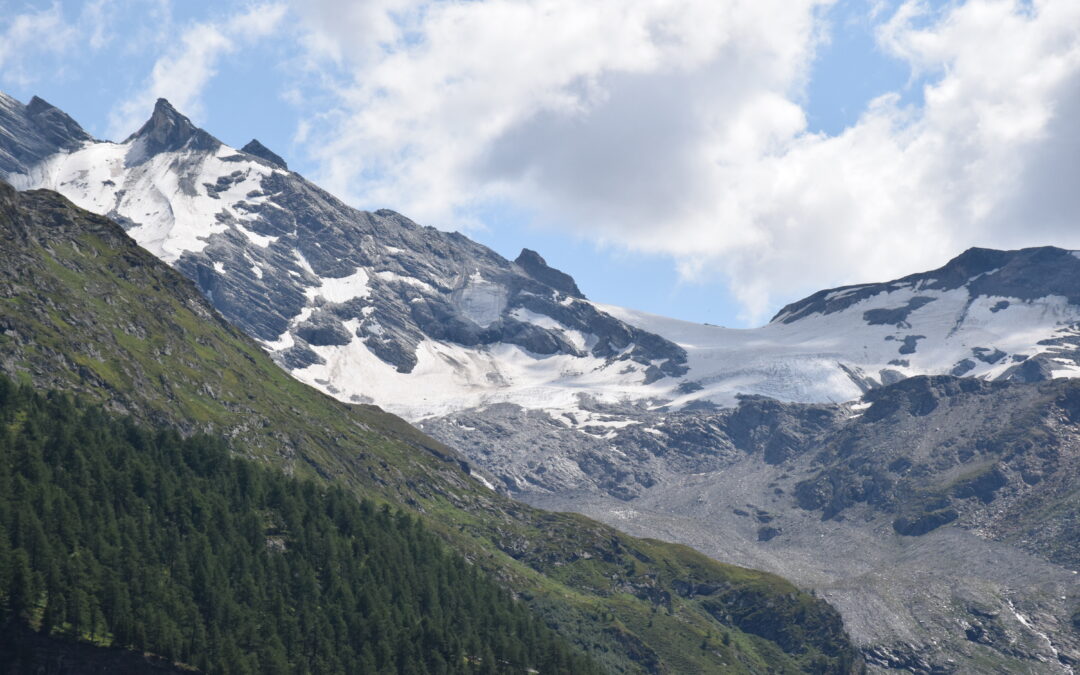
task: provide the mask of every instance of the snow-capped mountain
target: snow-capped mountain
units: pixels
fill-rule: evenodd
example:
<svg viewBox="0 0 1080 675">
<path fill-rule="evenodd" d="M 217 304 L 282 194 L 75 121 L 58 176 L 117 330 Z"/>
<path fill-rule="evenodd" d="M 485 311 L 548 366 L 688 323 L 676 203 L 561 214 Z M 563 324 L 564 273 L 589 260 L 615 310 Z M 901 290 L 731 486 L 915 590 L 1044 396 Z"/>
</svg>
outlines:
<svg viewBox="0 0 1080 675">
<path fill-rule="evenodd" d="M 255 141 L 238 151 L 211 137 L 161 99 L 148 123 L 122 143 L 95 141 L 82 133 L 56 146 L 54 154 L 21 170 L 7 170 L 6 179 L 19 189 L 47 188 L 59 191 L 80 206 L 120 221 L 136 241 L 192 278 L 225 316 L 257 338 L 297 377 L 347 401 L 372 401 L 414 419 L 494 400 L 573 405 L 574 392 L 595 388 L 619 395 L 645 383 L 684 375 L 686 352 L 670 342 L 620 321 L 584 299 L 571 278 L 548 267 L 541 256 L 526 249 L 513 263 L 461 235 L 420 226 L 392 211 L 365 212 L 350 208 L 286 168 L 282 160 Z M 5 147 L 34 121 L 30 109 L 7 100 L 3 123 Z"/>
<path fill-rule="evenodd" d="M 561 416 L 582 411 L 582 396 L 607 404 L 631 402 L 651 409 L 734 405 L 740 395 L 763 395 L 790 402 L 840 402 L 857 398 L 870 389 L 918 374 L 953 374 L 995 379 L 1034 380 L 1080 373 L 1075 348 L 1080 338 L 1080 258 L 1053 248 L 1007 252 L 972 249 L 940 269 L 894 281 L 822 291 L 785 308 L 765 327 L 743 330 L 688 323 L 588 301 L 568 275 L 548 267 L 539 254 L 526 250 L 512 262 L 459 234 L 423 227 L 392 211 L 354 210 L 288 169 L 281 158 L 255 140 L 239 151 L 223 144 L 160 99 L 146 125 L 122 143 L 93 140 L 66 115 L 38 98 L 26 106 L 0 95 L 0 170 L 19 189 L 45 187 L 61 192 L 78 205 L 116 219 L 142 245 L 190 276 L 226 317 L 260 340 L 294 376 L 346 401 L 374 402 L 414 421 L 504 402 Z"/>
<path fill-rule="evenodd" d="M 1070 625 L 1079 610 L 1072 549 L 1047 555 L 1046 541 L 1070 539 L 1076 511 L 1076 394 L 1070 381 L 1005 385 L 1080 376 L 1080 257 L 1051 247 L 1010 251 L 971 249 L 939 269 L 893 281 L 825 290 L 785 307 L 765 326 L 743 330 L 696 324 L 592 302 L 572 279 L 526 249 L 513 262 L 457 233 L 423 227 L 392 211 L 354 210 L 289 169 L 283 159 L 255 140 L 235 150 L 194 125 L 162 99 L 143 128 L 121 143 L 94 140 L 65 114 L 38 98 L 24 105 L 0 93 L 0 176 L 20 189 L 49 188 L 120 223 L 142 245 L 191 278 L 224 316 L 254 337 L 295 377 L 345 401 L 372 402 L 408 418 L 482 467 L 494 486 L 538 505 L 583 512 L 640 534 L 681 540 L 726 561 L 773 570 L 823 593 L 838 606 L 871 664 L 914 672 L 975 672 L 987 662 L 1002 672 L 1068 672 L 1080 656 Z M 914 378 L 921 375 L 956 375 L 964 380 Z M 1014 537 L 1014 520 L 1029 529 Z M 1051 440 L 1033 447 L 1030 435 Z"/>
<path fill-rule="evenodd" d="M 668 338 L 688 352 L 687 389 L 694 390 L 672 401 L 675 408 L 699 399 L 730 405 L 737 394 L 756 394 L 797 402 L 838 402 L 855 399 L 870 389 L 915 375 L 936 374 L 1028 381 L 1080 375 L 1077 347 L 1080 342 L 1080 260 L 1074 252 L 1048 247 L 1011 251 L 970 249 L 939 269 L 890 282 L 858 285 L 822 291 L 782 309 L 766 326 L 742 331 L 683 322 L 612 307 L 604 308 L 625 321 Z"/>
</svg>

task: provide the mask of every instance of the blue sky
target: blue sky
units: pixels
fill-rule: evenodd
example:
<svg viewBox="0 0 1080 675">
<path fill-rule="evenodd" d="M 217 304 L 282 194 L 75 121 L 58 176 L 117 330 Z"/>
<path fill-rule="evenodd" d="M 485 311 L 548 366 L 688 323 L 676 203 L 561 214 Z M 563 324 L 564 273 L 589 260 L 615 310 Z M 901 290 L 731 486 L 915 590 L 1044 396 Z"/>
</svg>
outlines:
<svg viewBox="0 0 1080 675">
<path fill-rule="evenodd" d="M 483 0 L 472 3 L 409 0 L 224 2 L 111 0 L 48 2 L 7 1 L 0 22 L 0 88 L 24 102 L 36 93 L 68 112 L 95 136 L 119 140 L 149 114 L 154 97 L 164 95 L 207 130 L 235 147 L 256 136 L 297 170 L 360 208 L 393 208 L 425 224 L 460 230 L 511 259 L 527 246 L 572 275 L 590 298 L 694 321 L 739 326 L 763 322 L 784 304 L 824 286 L 888 278 L 936 266 L 971 245 L 1008 246 L 1072 242 L 1072 197 L 1064 191 L 1039 200 L 1040 222 L 1017 228 L 1017 214 L 1029 213 L 1047 148 L 1067 135 L 1053 111 L 1066 109 L 1077 87 L 1075 15 L 1065 2 L 846 0 L 760 0 L 572 3 L 561 0 Z M 994 53 L 1007 38 L 1015 65 L 996 63 Z M 1037 70 L 1054 57 L 1065 64 L 1039 80 Z"/>
</svg>

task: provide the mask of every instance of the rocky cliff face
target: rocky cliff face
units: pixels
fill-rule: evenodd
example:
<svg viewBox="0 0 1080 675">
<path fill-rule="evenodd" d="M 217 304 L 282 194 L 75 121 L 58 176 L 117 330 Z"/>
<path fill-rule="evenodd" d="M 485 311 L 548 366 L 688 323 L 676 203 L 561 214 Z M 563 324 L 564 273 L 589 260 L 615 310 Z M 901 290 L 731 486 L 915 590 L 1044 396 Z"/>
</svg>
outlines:
<svg viewBox="0 0 1080 675">
<path fill-rule="evenodd" d="M 1072 620 L 1080 610 L 1080 486 L 1079 382 L 1067 378 L 1037 383 L 990 382 L 969 378 L 920 376 L 874 390 L 852 405 L 788 404 L 759 397 L 744 397 L 734 409 L 653 412 L 639 407 L 592 405 L 588 418 L 567 419 L 506 405 L 424 421 L 420 427 L 460 448 L 508 491 L 545 508 L 574 509 L 638 533 L 680 540 L 718 558 L 763 567 L 798 580 L 838 606 L 868 661 L 878 668 L 920 672 L 1005 672 L 1068 673 L 1080 662 L 1080 643 Z"/>
<path fill-rule="evenodd" d="M 1017 251 L 969 250 L 939 269 L 893 281 L 825 290 L 783 308 L 768 325 L 747 331 L 692 324 L 587 301 L 570 275 L 549 267 L 540 254 L 526 249 L 512 262 L 461 235 L 423 227 L 390 210 L 355 211 L 288 169 L 285 161 L 256 140 L 235 151 L 198 127 L 162 99 L 147 122 L 123 143 L 96 142 L 63 113 L 38 98 L 25 105 L 0 97 L 0 173 L 19 188 L 45 187 L 58 190 L 79 205 L 119 221 L 139 243 L 186 274 L 228 319 L 256 338 L 295 376 L 345 401 L 373 401 L 415 420 L 503 402 L 559 416 L 565 411 L 587 413 L 579 394 L 606 404 L 635 403 L 651 408 L 733 407 L 742 395 L 759 395 L 790 402 L 819 403 L 853 400 L 869 390 L 913 376 L 946 374 L 995 380 L 1036 381 L 1080 373 L 1080 258 L 1068 251 L 1047 247 Z"/>
<path fill-rule="evenodd" d="M 23 172 L 59 152 L 72 150 L 93 139 L 77 123 L 64 113 L 36 96 L 26 105 L 0 92 L 0 143 L 0 173 L 6 174 Z"/>
</svg>

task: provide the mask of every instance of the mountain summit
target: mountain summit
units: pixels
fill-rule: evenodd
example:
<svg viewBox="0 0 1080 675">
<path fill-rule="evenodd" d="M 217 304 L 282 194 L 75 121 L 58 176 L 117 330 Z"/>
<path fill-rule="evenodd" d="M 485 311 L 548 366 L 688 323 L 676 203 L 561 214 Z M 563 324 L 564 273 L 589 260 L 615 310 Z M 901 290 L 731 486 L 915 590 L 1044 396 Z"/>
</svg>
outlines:
<svg viewBox="0 0 1080 675">
<path fill-rule="evenodd" d="M 556 400 L 572 408 L 586 379 L 620 391 L 667 380 L 672 388 L 686 371 L 684 350 L 668 340 L 628 324 L 585 299 L 570 276 L 548 266 L 539 254 L 526 250 L 514 263 L 461 235 L 421 226 L 390 210 L 367 212 L 353 209 L 286 169 L 282 160 L 255 141 L 239 151 L 222 144 L 161 99 L 146 125 L 122 143 L 87 143 L 75 151 L 53 155 L 24 172 L 7 174 L 16 188 L 45 187 L 59 190 L 79 205 L 119 221 L 139 243 L 189 276 L 226 317 L 263 342 L 282 365 L 304 380 L 346 401 L 376 401 L 413 419 L 489 401 Z M 413 396 L 419 380 L 427 397 Z"/>
<path fill-rule="evenodd" d="M 257 139 L 253 139 L 243 147 L 240 151 L 262 158 L 283 169 L 289 169 L 284 159 L 266 147 Z"/>
<path fill-rule="evenodd" d="M 133 164 L 149 159 L 160 154 L 178 151 L 185 147 L 194 151 L 214 151 L 221 145 L 220 141 L 196 126 L 185 116 L 180 113 L 164 98 L 159 98 L 150 119 L 124 142 L 138 149 L 131 154 L 136 158 Z"/>
<path fill-rule="evenodd" d="M 0 91 L 0 174 L 20 173 L 28 170 L 46 158 L 59 152 L 71 150 L 92 139 L 78 124 L 63 112 L 36 96 L 26 106 Z"/>
<path fill-rule="evenodd" d="M 782 308 L 771 321 L 790 323 L 814 314 L 830 314 L 842 311 L 856 304 L 883 293 L 888 294 L 903 288 L 912 288 L 944 292 L 963 288 L 967 289 L 970 297 L 992 297 L 1034 300 L 1050 296 L 1063 296 L 1072 304 L 1080 305 L 1080 259 L 1071 251 L 1049 246 L 1010 251 L 978 248 L 970 248 L 938 269 L 910 275 L 894 281 L 856 285 L 824 290 Z"/>
<path fill-rule="evenodd" d="M 784 401 L 815 403 L 852 400 L 873 389 L 915 375 L 948 374 L 1027 381 L 1080 373 L 1080 259 L 1062 249 L 969 250 L 939 269 L 891 281 L 824 290 L 786 307 L 766 326 L 745 331 L 693 324 L 586 300 L 571 276 L 549 266 L 540 254 L 525 248 L 513 263 L 459 234 L 423 227 L 392 211 L 354 210 L 286 168 L 283 160 L 254 140 L 239 151 L 219 142 L 161 98 L 140 130 L 120 144 L 93 141 L 62 113 L 37 99 L 29 107 L 4 97 L 2 147 L 21 150 L 5 174 L 18 188 L 47 187 L 61 191 L 77 204 L 116 219 L 144 246 L 190 277 L 225 316 L 261 341 L 293 375 L 345 401 L 372 401 L 415 420 L 502 402 L 535 410 L 567 411 L 577 420 L 589 420 L 586 400 L 678 409 L 688 406 L 734 406 L 743 395 L 764 395 Z"/>
</svg>

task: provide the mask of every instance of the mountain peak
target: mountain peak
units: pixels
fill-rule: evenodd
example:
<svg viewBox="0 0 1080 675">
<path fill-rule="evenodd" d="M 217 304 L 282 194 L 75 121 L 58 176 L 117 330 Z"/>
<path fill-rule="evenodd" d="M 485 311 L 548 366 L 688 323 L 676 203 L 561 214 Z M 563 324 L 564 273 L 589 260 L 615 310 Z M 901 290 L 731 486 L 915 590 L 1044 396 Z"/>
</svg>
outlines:
<svg viewBox="0 0 1080 675">
<path fill-rule="evenodd" d="M 543 257 L 536 252 L 524 247 L 514 262 L 518 265 L 530 276 L 537 280 L 573 297 L 585 298 L 570 275 L 549 266 Z"/>
<path fill-rule="evenodd" d="M 43 111 L 51 109 L 57 109 L 53 105 L 36 95 L 34 95 L 27 105 L 27 110 L 29 114 L 34 115 L 38 114 Z"/>
<path fill-rule="evenodd" d="M 164 98 L 160 98 L 156 101 L 152 117 L 137 131 L 124 142 L 138 144 L 141 151 L 137 163 L 162 152 L 176 151 L 186 146 L 196 150 L 214 150 L 222 144 L 218 140 L 192 123 L 190 119 L 179 112 Z"/>
<path fill-rule="evenodd" d="M 1028 300 L 1055 295 L 1080 303 L 1080 257 L 1067 250 L 1051 246 L 1003 250 L 972 247 L 953 258 L 940 268 L 910 275 L 888 282 L 861 284 L 823 290 L 784 307 L 773 317 L 772 322 L 791 323 L 812 314 L 830 314 L 841 311 L 867 298 L 904 287 L 926 290 L 946 291 L 966 287 L 971 297 L 990 296 Z"/>
<path fill-rule="evenodd" d="M 46 157 L 64 150 L 73 150 L 93 138 L 72 119 L 62 111 L 36 96 L 26 105 L 0 91 L 0 176 L 25 172 L 32 166 Z"/>
<path fill-rule="evenodd" d="M 92 140 L 91 136 L 76 122 L 63 111 L 37 96 L 33 96 L 26 108 L 28 117 L 41 133 L 46 140 L 63 148 L 72 148 L 85 141 Z"/>
<path fill-rule="evenodd" d="M 284 159 L 269 149 L 256 139 L 253 139 L 242 148 L 242 152 L 250 154 L 265 160 L 283 169 L 289 169 Z"/>
</svg>

